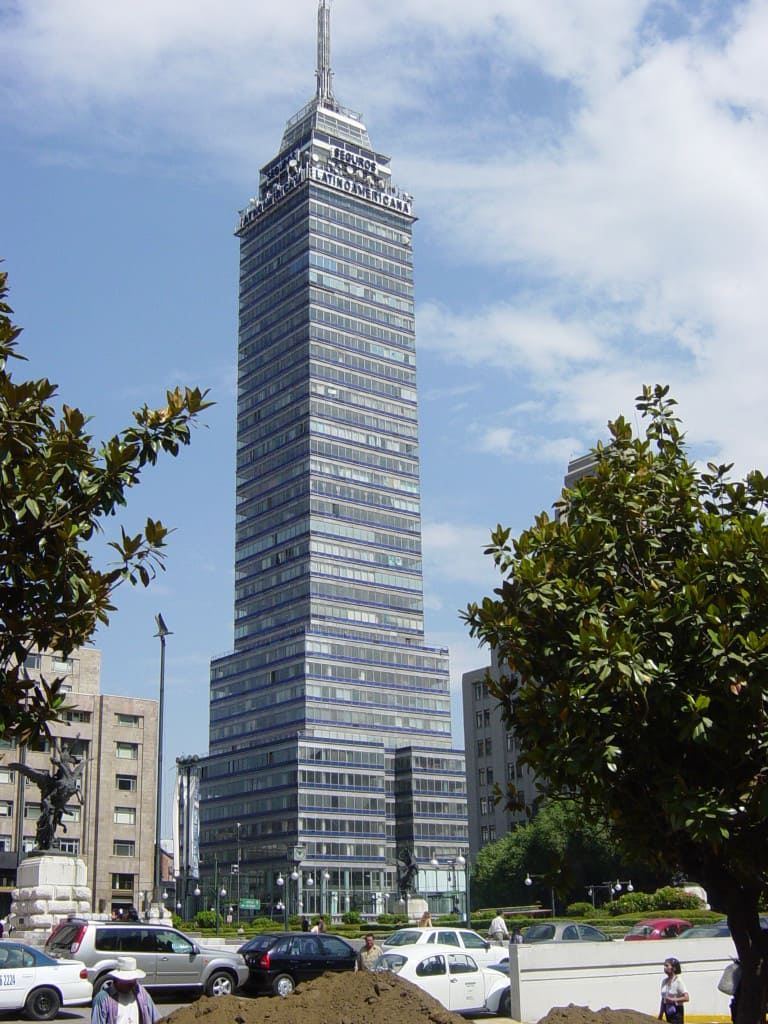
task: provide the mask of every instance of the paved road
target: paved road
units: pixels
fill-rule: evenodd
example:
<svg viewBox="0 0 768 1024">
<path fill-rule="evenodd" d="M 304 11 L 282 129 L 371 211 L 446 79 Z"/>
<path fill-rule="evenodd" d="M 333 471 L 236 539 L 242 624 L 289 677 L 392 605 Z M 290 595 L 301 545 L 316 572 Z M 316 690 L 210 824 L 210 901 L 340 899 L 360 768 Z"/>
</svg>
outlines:
<svg viewBox="0 0 768 1024">
<path fill-rule="evenodd" d="M 86 1024 L 90 1023 L 91 1011 L 90 1006 L 85 1006 L 62 1009 L 55 1019 L 55 1024 Z M 189 1000 L 185 1002 L 171 1001 L 171 997 L 158 997 L 155 1001 L 161 1016 L 165 1017 L 180 1007 L 189 1005 Z M 21 1018 L 17 1013 L 9 1011 L 0 1012 L 0 1024 L 29 1024 L 28 1020 Z"/>
</svg>

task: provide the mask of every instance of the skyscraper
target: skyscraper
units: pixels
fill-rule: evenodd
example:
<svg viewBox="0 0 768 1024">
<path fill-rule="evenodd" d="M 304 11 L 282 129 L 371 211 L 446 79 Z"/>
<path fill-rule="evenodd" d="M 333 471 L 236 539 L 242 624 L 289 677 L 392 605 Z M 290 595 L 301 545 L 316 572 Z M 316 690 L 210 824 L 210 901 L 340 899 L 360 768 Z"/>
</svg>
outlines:
<svg viewBox="0 0 768 1024">
<path fill-rule="evenodd" d="M 330 2 L 319 0 L 317 95 L 287 123 L 278 154 L 261 171 L 258 193 L 239 215 L 240 275 L 234 652 L 211 662 L 210 754 L 203 771 L 200 850 L 206 863 L 237 863 L 241 895 L 307 912 L 379 911 L 396 896 L 395 857 L 405 848 L 432 873 L 421 880 L 434 893 L 450 889 L 446 864 L 467 848 L 464 754 L 452 750 L 447 651 L 424 643 L 412 250 L 413 198 L 392 184 L 389 159 L 374 150 L 360 115 L 342 107 L 334 97 L 330 59 Z"/>
</svg>

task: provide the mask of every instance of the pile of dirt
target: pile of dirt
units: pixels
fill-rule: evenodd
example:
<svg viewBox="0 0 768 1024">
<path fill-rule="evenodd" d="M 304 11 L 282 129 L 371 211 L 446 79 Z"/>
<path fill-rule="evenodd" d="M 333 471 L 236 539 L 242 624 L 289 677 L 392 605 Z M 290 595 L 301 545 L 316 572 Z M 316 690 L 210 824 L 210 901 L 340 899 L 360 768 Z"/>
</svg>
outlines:
<svg viewBox="0 0 768 1024">
<path fill-rule="evenodd" d="M 304 1024 L 413 1024 L 417 1022 L 436 1024 L 466 1024 L 465 1019 L 447 1010 L 437 1001 L 417 987 L 395 975 L 362 971 L 327 974 L 298 986 L 292 994 L 284 998 L 272 997 L 243 998 L 232 996 L 214 998 L 202 997 L 195 1003 L 177 1010 L 163 1018 L 163 1024 L 296 1024 L 300 1021 Z"/>
<path fill-rule="evenodd" d="M 554 1007 L 538 1024 L 650 1024 L 657 1021 L 655 1017 L 630 1009 L 614 1009 L 604 1008 L 598 1011 L 594 1011 L 586 1007 L 580 1007 L 572 1004 L 565 1007 Z"/>
<path fill-rule="evenodd" d="M 299 986 L 286 998 L 270 997 L 244 998 L 233 996 L 215 998 L 203 997 L 191 1005 L 178 1009 L 163 1019 L 163 1024 L 298 1024 L 375 1024 L 467 1024 L 463 1017 L 448 1011 L 438 1002 L 417 987 L 395 975 L 366 972 L 346 972 L 339 974 L 328 974 Z M 631 1010 L 607 1009 L 595 1012 L 584 1007 L 569 1006 L 552 1009 L 538 1024 L 651 1024 L 656 1018 Z"/>
</svg>

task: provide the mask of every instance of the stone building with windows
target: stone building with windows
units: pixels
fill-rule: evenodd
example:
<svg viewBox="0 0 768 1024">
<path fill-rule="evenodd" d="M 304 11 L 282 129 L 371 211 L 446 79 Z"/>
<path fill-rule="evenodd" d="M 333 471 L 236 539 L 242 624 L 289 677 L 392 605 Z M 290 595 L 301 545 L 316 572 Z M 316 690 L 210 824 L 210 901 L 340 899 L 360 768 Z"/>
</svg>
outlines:
<svg viewBox="0 0 768 1024">
<path fill-rule="evenodd" d="M 93 911 L 106 913 L 135 906 L 140 911 L 152 895 L 154 863 L 158 701 L 100 693 L 100 651 L 82 647 L 65 659 L 49 652 L 29 654 L 26 664 L 30 677 L 63 678 L 67 702 L 61 721 L 50 728 L 75 756 L 85 758 L 80 801 L 70 803 L 55 844 L 61 850 L 79 856 L 87 865 L 89 886 L 93 893 Z M 0 913 L 7 913 L 19 863 L 35 845 L 36 822 L 41 810 L 39 789 L 11 766 L 15 761 L 46 772 L 51 769 L 52 746 L 45 738 L 23 747 L 0 739 Z"/>
<path fill-rule="evenodd" d="M 514 732 L 507 729 L 503 721 L 498 701 L 488 692 L 487 674 L 498 677 L 498 669 L 495 662 L 490 666 L 463 673 L 462 684 L 469 825 L 469 842 L 470 856 L 474 860 L 483 847 L 500 839 L 513 828 L 530 820 L 524 807 L 535 809 L 539 797 L 533 774 L 519 762 L 519 745 Z M 520 810 L 509 810 L 504 799 L 511 786 L 521 806 Z M 502 800 L 496 800 L 497 785 L 502 792 Z"/>
</svg>

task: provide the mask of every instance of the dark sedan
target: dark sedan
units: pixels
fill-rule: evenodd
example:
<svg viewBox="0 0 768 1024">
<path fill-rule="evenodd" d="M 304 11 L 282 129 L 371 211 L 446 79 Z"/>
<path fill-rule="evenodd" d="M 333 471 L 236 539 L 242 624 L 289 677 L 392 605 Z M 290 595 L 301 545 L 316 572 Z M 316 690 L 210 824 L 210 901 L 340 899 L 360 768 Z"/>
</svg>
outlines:
<svg viewBox="0 0 768 1024">
<path fill-rule="evenodd" d="M 300 932 L 290 933 L 281 932 L 257 935 L 238 949 L 249 967 L 249 979 L 245 987 L 255 992 L 270 992 L 283 996 L 289 995 L 300 982 L 316 978 L 324 973 L 354 970 L 356 961 L 356 950 L 351 944 L 338 936 L 323 933 L 317 934 Z"/>
</svg>

